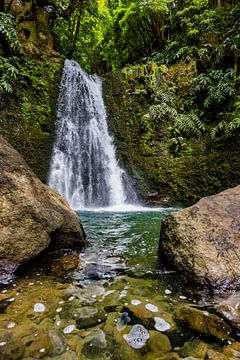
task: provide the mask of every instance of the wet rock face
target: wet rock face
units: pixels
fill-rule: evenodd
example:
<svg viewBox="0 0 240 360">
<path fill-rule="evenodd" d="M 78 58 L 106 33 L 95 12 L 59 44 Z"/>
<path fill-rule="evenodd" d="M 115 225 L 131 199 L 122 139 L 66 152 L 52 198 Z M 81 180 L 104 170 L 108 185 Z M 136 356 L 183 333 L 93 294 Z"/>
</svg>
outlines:
<svg viewBox="0 0 240 360">
<path fill-rule="evenodd" d="M 195 205 L 170 215 L 166 219 L 163 223 L 160 239 L 159 255 L 163 262 L 166 262 L 182 272 L 189 281 L 195 281 L 199 284 L 211 289 L 214 292 L 228 292 L 240 288 L 240 272 L 239 261 L 240 239 L 240 185 L 213 196 L 203 198 Z"/>
<path fill-rule="evenodd" d="M 69 207 L 62 197 L 46 186 L 40 181 L 26 164 L 19 153 L 14 149 L 0 136 L 0 196 L 1 200 L 0 217 L 0 266 L 1 270 L 8 268 L 12 272 L 18 265 L 26 262 L 39 254 L 47 248 L 56 249 L 74 247 L 83 247 L 85 240 L 85 235 L 78 216 Z"/>
</svg>

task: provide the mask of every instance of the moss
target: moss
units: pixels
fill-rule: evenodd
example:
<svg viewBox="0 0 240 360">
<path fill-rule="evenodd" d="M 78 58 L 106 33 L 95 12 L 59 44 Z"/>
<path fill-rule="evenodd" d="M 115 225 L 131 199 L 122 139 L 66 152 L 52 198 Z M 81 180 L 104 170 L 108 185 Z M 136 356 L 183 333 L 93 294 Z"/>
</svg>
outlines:
<svg viewBox="0 0 240 360">
<path fill-rule="evenodd" d="M 168 197 L 171 203 L 181 202 L 189 205 L 202 197 L 219 192 L 227 188 L 235 186 L 239 183 L 240 167 L 239 153 L 240 149 L 240 141 L 235 139 L 217 144 L 210 143 L 205 139 L 188 142 L 188 146 L 176 156 L 169 151 L 168 130 L 171 120 L 167 120 L 156 123 L 147 115 L 152 104 L 151 100 L 146 93 L 134 91 L 138 85 L 130 87 L 125 75 L 121 71 L 105 75 L 104 92 L 110 127 L 115 136 L 116 146 L 119 159 L 126 166 L 128 171 L 133 178 L 135 187 L 140 195 L 147 201 L 151 201 L 151 194 L 155 194 L 154 200 L 161 201 Z M 175 75 L 179 83 L 180 74 L 177 75 L 170 70 L 167 75 L 172 79 Z M 184 82 L 184 92 L 187 90 Z"/>
<path fill-rule="evenodd" d="M 0 113 L 0 133 L 22 154 L 25 159 L 42 181 L 46 181 L 48 172 L 52 144 L 54 136 L 54 128 L 57 98 L 58 98 L 58 87 L 61 77 L 61 64 L 52 63 L 49 58 L 43 57 L 39 58 L 25 54 L 21 60 L 20 70 L 20 74 L 14 95 L 6 97 Z"/>
</svg>

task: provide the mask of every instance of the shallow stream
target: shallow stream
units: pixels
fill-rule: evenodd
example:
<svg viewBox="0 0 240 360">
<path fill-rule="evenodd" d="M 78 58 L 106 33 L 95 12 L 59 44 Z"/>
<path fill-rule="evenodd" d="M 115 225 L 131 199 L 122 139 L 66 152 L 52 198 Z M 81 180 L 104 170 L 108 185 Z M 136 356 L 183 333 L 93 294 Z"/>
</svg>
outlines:
<svg viewBox="0 0 240 360">
<path fill-rule="evenodd" d="M 165 271 L 158 265 L 157 252 L 161 220 L 170 212 L 175 210 L 168 208 L 157 208 L 131 212 L 87 211 L 79 213 L 88 237 L 89 245 L 81 254 L 74 252 L 62 253 L 49 255 L 37 263 L 22 271 L 17 277 L 0 287 L 0 359 L 18 359 L 51 358 L 71 360 L 78 359 L 148 360 L 207 359 L 235 359 L 228 355 L 233 342 L 228 330 L 224 331 L 224 324 L 216 326 L 213 320 L 214 336 L 209 336 L 208 332 L 193 330 L 194 326 L 187 321 L 186 313 L 192 318 L 196 315 L 196 322 L 202 321 L 199 312 L 207 317 L 211 316 L 206 309 L 209 304 L 206 299 L 197 300 L 189 293 L 184 293 L 179 276 L 176 272 Z M 197 313 L 191 311 L 197 307 Z"/>
</svg>

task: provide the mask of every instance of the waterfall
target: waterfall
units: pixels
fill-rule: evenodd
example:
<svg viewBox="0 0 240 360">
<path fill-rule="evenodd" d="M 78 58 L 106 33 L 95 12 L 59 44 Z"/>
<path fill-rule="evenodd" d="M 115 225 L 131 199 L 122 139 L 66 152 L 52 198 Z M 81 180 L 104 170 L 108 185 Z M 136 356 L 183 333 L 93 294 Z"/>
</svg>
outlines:
<svg viewBox="0 0 240 360">
<path fill-rule="evenodd" d="M 126 173 L 119 165 L 116 158 L 113 140 L 108 131 L 106 110 L 104 105 L 102 93 L 102 79 L 95 75 L 91 76 L 85 73 L 76 61 L 66 60 L 64 66 L 60 89 L 56 126 L 56 137 L 53 150 L 50 168 L 49 185 L 55 189 L 66 198 L 72 208 L 78 209 L 85 208 L 92 208 L 123 205 L 131 197 L 124 185 L 124 177 L 126 180 Z"/>
</svg>

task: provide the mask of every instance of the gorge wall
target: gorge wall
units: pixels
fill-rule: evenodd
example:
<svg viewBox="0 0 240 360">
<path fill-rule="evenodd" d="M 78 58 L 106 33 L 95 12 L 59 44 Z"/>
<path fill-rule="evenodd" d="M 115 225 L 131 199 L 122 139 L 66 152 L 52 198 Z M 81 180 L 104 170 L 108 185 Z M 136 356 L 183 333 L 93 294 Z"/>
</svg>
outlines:
<svg viewBox="0 0 240 360">
<path fill-rule="evenodd" d="M 166 111 L 161 118 L 156 120 L 153 113 L 152 89 L 149 85 L 149 74 L 152 70 L 146 71 L 146 65 L 124 68 L 123 70 L 105 75 L 105 102 L 107 109 L 110 129 L 114 134 L 120 161 L 127 165 L 128 171 L 133 178 L 135 186 L 145 201 L 152 203 L 180 203 L 191 204 L 204 196 L 214 194 L 230 187 L 236 186 L 239 182 L 240 163 L 239 159 L 240 141 L 235 138 L 213 142 L 207 137 L 186 142 L 176 134 L 176 144 L 170 142 L 169 133 L 173 128 L 173 123 L 171 117 Z M 178 78 L 174 83 L 186 84 L 186 73 L 190 78 L 189 64 L 185 63 L 180 69 L 178 64 L 169 68 L 163 69 L 162 82 L 166 89 L 170 84 L 171 73 L 178 72 Z M 162 110 L 167 105 L 163 101 Z"/>
<path fill-rule="evenodd" d="M 51 30 L 51 22 L 50 15 L 41 4 L 34 0 L 27 1 L 23 0 L 15 0 L 11 1 L 5 0 L 4 4 L 6 10 L 10 9 L 16 20 L 16 27 L 21 46 L 17 54 L 10 54 L 16 58 L 15 64 L 18 71 L 17 78 L 12 84 L 13 90 L 12 94 L 0 93 L 0 134 L 4 136 L 9 142 L 13 146 L 21 153 L 27 162 L 42 181 L 46 181 L 51 153 L 51 149 L 54 136 L 54 127 L 56 107 L 58 96 L 58 88 L 61 78 L 61 73 L 63 62 L 60 55 L 55 49 L 54 44 L 54 39 Z"/>
</svg>

